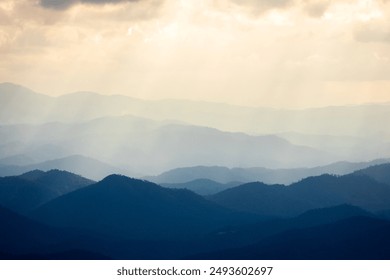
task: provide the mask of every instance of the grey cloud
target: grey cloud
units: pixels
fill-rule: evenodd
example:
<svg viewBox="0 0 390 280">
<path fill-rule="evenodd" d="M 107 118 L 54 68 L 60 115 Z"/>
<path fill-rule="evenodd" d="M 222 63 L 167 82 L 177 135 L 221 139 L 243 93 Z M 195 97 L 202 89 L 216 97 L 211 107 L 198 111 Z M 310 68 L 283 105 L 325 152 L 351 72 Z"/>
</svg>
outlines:
<svg viewBox="0 0 390 280">
<path fill-rule="evenodd" d="M 375 42 L 380 43 L 390 43 L 390 25 L 388 24 L 372 23 L 374 24 L 369 24 L 363 25 L 356 29 L 354 35 L 356 41 L 367 43 Z"/>
<path fill-rule="evenodd" d="M 236 4 L 236 5 L 245 6 L 251 8 L 255 12 L 259 12 L 275 8 L 283 8 L 290 5 L 294 1 L 292 0 L 229 0 L 232 2 Z"/>
<path fill-rule="evenodd" d="M 287 9 L 296 6 L 301 7 L 305 13 L 312 17 L 321 17 L 332 4 L 332 0 L 227 0 L 239 6 L 245 7 L 249 9 L 255 13 L 260 13 L 272 9 Z M 345 1 L 341 0 L 339 1 Z"/>
<path fill-rule="evenodd" d="M 126 2 L 135 2 L 140 0 L 40 0 L 40 3 L 43 7 L 53 9 L 59 10 L 63 10 L 68 8 L 73 5 L 78 3 L 97 4 L 108 4 Z"/>
<path fill-rule="evenodd" d="M 320 17 L 324 14 L 331 4 L 331 2 L 329 1 L 307 1 L 303 2 L 305 3 L 304 9 L 307 14 L 312 17 Z"/>
</svg>

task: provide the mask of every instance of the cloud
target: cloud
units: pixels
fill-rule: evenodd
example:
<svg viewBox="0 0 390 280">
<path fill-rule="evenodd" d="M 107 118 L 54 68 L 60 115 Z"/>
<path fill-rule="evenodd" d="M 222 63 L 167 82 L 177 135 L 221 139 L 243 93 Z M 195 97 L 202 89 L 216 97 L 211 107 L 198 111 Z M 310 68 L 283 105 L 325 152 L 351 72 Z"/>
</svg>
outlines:
<svg viewBox="0 0 390 280">
<path fill-rule="evenodd" d="M 271 10 L 278 10 L 284 12 L 293 12 L 299 10 L 303 11 L 305 16 L 308 16 L 314 18 L 321 18 L 325 13 L 329 9 L 334 5 L 341 3 L 345 3 L 349 1 L 355 1 L 353 0 L 340 0 L 336 2 L 331 0 L 215 0 L 216 3 L 229 3 L 231 7 L 235 7 L 250 14 L 257 16 L 261 16 L 265 13 Z"/>
<path fill-rule="evenodd" d="M 359 42 L 368 43 L 385 43 L 389 44 L 390 42 L 390 24 L 380 21 L 382 22 L 373 22 L 362 25 L 357 28 L 356 29 L 354 35 L 355 40 Z"/>
<path fill-rule="evenodd" d="M 63 10 L 66 9 L 75 4 L 81 3 L 90 4 L 112 4 L 124 2 L 135 2 L 140 0 L 40 0 L 40 3 L 43 7 L 53 9 L 59 10 Z"/>
<path fill-rule="evenodd" d="M 261 13 L 272 9 L 282 9 L 288 7 L 289 7 L 293 4 L 294 0 L 229 0 L 229 1 L 238 6 L 240 6 L 248 9 L 255 14 Z"/>
<path fill-rule="evenodd" d="M 320 17 L 324 14 L 331 4 L 331 1 L 304 1 L 305 5 L 304 6 L 304 10 L 309 16 L 314 17 Z"/>
</svg>

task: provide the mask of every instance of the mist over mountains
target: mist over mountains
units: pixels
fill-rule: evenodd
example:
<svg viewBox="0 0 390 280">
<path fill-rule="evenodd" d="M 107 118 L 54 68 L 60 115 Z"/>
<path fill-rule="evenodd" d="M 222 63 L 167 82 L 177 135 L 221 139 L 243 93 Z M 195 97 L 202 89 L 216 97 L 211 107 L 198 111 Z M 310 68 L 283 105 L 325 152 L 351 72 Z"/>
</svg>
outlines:
<svg viewBox="0 0 390 280">
<path fill-rule="evenodd" d="M 0 134 L 4 136 L 2 140 L 7 143 L 3 146 L 3 154 L 12 151 L 9 146 L 13 145 L 13 151 L 16 155 L 21 154 L 33 158 L 41 157 L 41 160 L 49 160 L 77 154 L 97 159 L 115 166 L 132 171 L 145 174 L 162 172 L 173 167 L 197 165 L 252 166 L 289 167 L 296 165 L 317 165 L 329 162 L 332 158 L 321 151 L 301 146 L 296 146 L 277 136 L 251 136 L 246 134 L 225 132 L 210 128 L 178 125 L 163 125 L 159 126 L 133 117 L 110 117 L 82 123 L 53 123 L 38 125 L 12 125 L 0 127 Z M 22 138 L 25 143 L 19 143 Z M 7 153 L 8 158 L 13 155 Z"/>
<path fill-rule="evenodd" d="M 76 155 L 96 160 L 106 165 L 105 169 L 111 171 L 98 174 L 86 173 L 85 170 L 70 170 L 94 179 L 100 179 L 111 173 L 123 173 L 134 176 L 155 175 L 175 168 L 195 166 L 219 166 L 231 168 L 263 167 L 272 169 L 311 168 L 330 164 L 339 161 L 365 162 L 380 158 L 390 157 L 389 130 L 380 124 L 390 113 L 390 104 L 368 105 L 295 110 L 242 107 L 222 104 L 176 100 L 146 101 L 119 95 L 107 96 L 94 93 L 80 92 L 57 97 L 52 97 L 36 93 L 24 87 L 3 82 L 0 86 L 0 163 L 11 171 L 2 175 L 16 175 L 9 166 L 27 166 L 65 158 Z M 286 180 L 277 183 L 290 183 Z M 303 176 L 294 176 L 299 179 Z M 110 172 L 115 170 L 122 172 Z"/>
<path fill-rule="evenodd" d="M 295 110 L 245 107 L 213 103 L 177 100 L 146 101 L 119 95 L 111 96 L 82 92 L 55 97 L 39 94 L 21 86 L 5 83 L 0 85 L 0 222 L 3 226 L 0 235 L 0 259 L 386 259 L 390 258 L 388 236 L 390 232 L 390 130 L 383 124 L 390 112 L 390 104 L 330 107 Z"/>
<path fill-rule="evenodd" d="M 131 115 L 159 121 L 168 120 L 175 120 L 193 125 L 211 127 L 226 131 L 244 132 L 251 134 L 269 134 L 291 132 L 324 136 L 350 136 L 361 137 L 381 135 L 387 141 L 390 136 L 389 130 L 380 125 L 381 121 L 387 117 L 390 111 L 390 104 L 372 104 L 356 106 L 347 106 L 316 108 L 295 110 L 266 108 L 244 107 L 225 104 L 195 101 L 173 100 L 149 101 L 137 99 L 122 95 L 107 96 L 89 92 L 81 92 L 55 97 L 39 94 L 21 86 L 3 82 L 0 86 L 1 113 L 0 118 L 2 124 L 29 123 L 40 123 L 50 121 L 68 122 L 73 121 L 79 122 L 106 116 L 116 116 Z"/>
</svg>

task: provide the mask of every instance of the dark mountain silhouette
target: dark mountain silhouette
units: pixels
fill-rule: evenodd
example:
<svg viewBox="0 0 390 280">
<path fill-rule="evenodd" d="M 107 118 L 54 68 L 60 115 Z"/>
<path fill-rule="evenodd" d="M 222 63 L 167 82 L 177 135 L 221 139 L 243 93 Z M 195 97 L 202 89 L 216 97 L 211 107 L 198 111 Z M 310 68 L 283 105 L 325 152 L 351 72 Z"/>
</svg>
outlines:
<svg viewBox="0 0 390 280">
<path fill-rule="evenodd" d="M 80 246 L 77 242 L 73 241 L 78 239 L 80 234 L 69 230 L 60 229 L 51 227 L 29 219 L 0 206 L 0 222 L 2 226 L 0 233 L 0 259 L 5 259 L 9 260 L 18 259 L 43 259 L 41 260 L 58 259 L 62 260 L 69 259 L 108 259 L 110 258 L 100 253 L 94 252 L 94 248 L 90 246 L 91 251 L 84 249 L 70 249 L 65 247 L 60 243 L 69 244 L 74 244 Z M 100 244 L 97 241 L 95 248 Z"/>
<path fill-rule="evenodd" d="M 390 188 L 386 185 L 378 182 L 367 176 L 346 175 L 342 176 L 322 175 L 323 176 L 310 177 L 289 186 L 277 185 L 266 185 L 262 183 L 251 183 L 232 188 L 209 197 L 209 199 L 223 206 L 240 211 L 246 211 L 264 215 L 289 216 L 297 215 L 311 209 L 318 208 L 329 207 L 345 203 L 357 206 L 373 211 L 377 211 L 387 209 L 390 204 Z"/>
<path fill-rule="evenodd" d="M 29 181 L 16 177 L 5 177 L 0 179 L 0 205 L 13 210 L 20 213 L 25 213 L 46 202 L 56 197 L 55 191 L 51 189 Z"/>
<path fill-rule="evenodd" d="M 376 212 L 376 215 L 381 218 L 383 219 L 390 220 L 390 209 L 387 209 L 383 210 Z"/>
<path fill-rule="evenodd" d="M 302 214 L 292 219 L 293 223 L 297 226 L 301 226 L 304 225 L 305 227 L 324 224 L 330 223 L 349 218 L 354 217 L 374 217 L 376 216 L 372 213 L 364 210 L 358 207 L 346 204 L 341 204 L 343 205 L 339 205 L 332 207 L 322 208 L 309 210 Z"/>
<path fill-rule="evenodd" d="M 150 176 L 144 178 L 146 179 L 160 184 L 169 183 L 184 183 L 199 179 L 209 179 L 224 184 L 236 181 L 246 183 L 258 181 L 268 184 L 291 184 L 305 178 L 312 176 L 318 176 L 324 174 L 345 175 L 370 166 L 389 162 L 389 159 L 379 159 L 374 161 L 364 162 L 337 162 L 327 165 L 317 167 L 307 168 L 276 169 L 272 169 L 260 167 L 244 168 L 230 168 L 219 166 L 198 166 L 178 168 L 167 171 L 157 176 Z"/>
<path fill-rule="evenodd" d="M 45 224 L 26 218 L 0 206 L 0 222 L 6 229 L 0 232 L 0 258 L 7 259 L 177 259 L 185 258 L 202 259 L 258 258 L 268 257 L 282 259 L 323 258 L 323 251 L 321 245 L 315 252 L 310 251 L 310 245 L 301 244 L 300 233 L 305 239 L 310 237 L 309 244 L 315 243 L 317 233 L 319 243 L 328 244 L 324 240 L 327 236 L 342 244 L 349 234 L 354 245 L 356 235 L 377 234 L 377 225 L 371 222 L 343 224 L 346 219 L 367 217 L 374 221 L 374 215 L 356 207 L 348 205 L 342 205 L 330 208 L 311 210 L 295 218 L 263 220 L 250 216 L 229 211 L 211 204 L 197 195 L 185 190 L 175 190 L 163 188 L 152 183 L 116 175 L 112 175 L 100 182 L 60 197 L 38 208 L 32 216 Z M 378 245 L 370 240 L 363 245 L 367 250 L 356 250 L 346 256 L 367 259 L 384 257 L 378 253 Z M 334 246 L 332 252 L 324 250 L 329 258 L 344 258 L 345 248 L 343 243 L 339 252 Z M 43 172 L 35 171 L 24 175 L 30 180 L 38 180 Z M 276 244 L 276 254 L 270 256 L 269 244 Z M 295 239 L 302 250 L 289 253 L 289 248 L 295 248 Z M 334 233 L 332 227 L 341 223 L 342 229 L 336 228 Z M 384 228 L 384 233 L 380 238 L 388 234 L 388 229 Z M 332 235 L 343 236 L 339 240 Z M 369 229 L 365 232 L 360 227 L 365 227 Z M 366 244 L 373 245 L 368 250 Z M 285 239 L 293 241 L 287 243 Z M 61 226 L 61 229 L 52 226 Z M 329 225 L 331 230 L 326 230 Z M 376 232 L 371 232 L 372 227 Z M 355 242 L 363 242 L 359 239 Z"/>
<path fill-rule="evenodd" d="M 57 169 L 48 171 L 34 170 L 23 174 L 17 177 L 30 181 L 31 181 L 49 188 L 55 191 L 59 196 L 76 190 L 92 184 L 94 181 L 90 180 L 78 175 L 71 173 L 67 171 L 62 171 Z"/>
<path fill-rule="evenodd" d="M 362 259 L 367 260 L 371 259 L 376 260 L 390 258 L 390 240 L 387 238 L 390 233 L 390 222 L 370 217 L 353 217 L 328 224 L 305 228 L 289 230 L 266 238 L 254 244 L 240 248 L 227 250 L 223 250 L 214 253 L 198 255 L 190 258 L 207 259 L 277 259 L 289 260 L 291 259 L 308 260 L 335 260 L 340 259 L 355 260 Z"/>
<path fill-rule="evenodd" d="M 161 184 L 161 186 L 169 188 L 187 189 L 201 195 L 211 195 L 236 186 L 241 185 L 241 183 L 237 182 L 231 182 L 226 184 L 222 184 L 208 179 L 198 179 L 189 182 L 183 183 L 169 183 Z"/>
<path fill-rule="evenodd" d="M 0 218 L 2 229 L 0 232 L 0 250 L 2 253 L 23 254 L 37 251 L 41 251 L 43 247 L 57 240 L 57 232 L 53 229 L 45 225 L 38 223 L 18 214 L 15 213 L 1 206 L 0 207 Z"/>
<path fill-rule="evenodd" d="M 70 250 L 68 251 L 48 253 L 42 253 L 20 254 L 5 254 L 0 252 L 0 259 L 7 260 L 110 260 L 110 257 L 97 253 L 81 250 Z"/>
<path fill-rule="evenodd" d="M 239 211 L 243 211 L 255 213 L 268 216 L 293 216 L 310 209 L 317 207 L 308 200 L 297 195 L 297 196 L 290 195 L 286 190 L 287 187 L 282 185 L 268 185 L 258 182 L 254 183 L 250 183 L 229 189 L 208 197 L 211 201 L 215 202 L 225 207 Z"/>
<path fill-rule="evenodd" d="M 366 175 L 376 180 L 376 181 L 390 185 L 390 163 L 386 163 L 388 164 L 380 164 L 368 167 L 369 168 L 362 169 L 355 172 L 353 173 L 356 175 Z"/>
<path fill-rule="evenodd" d="M 164 188 L 153 183 L 117 175 L 112 175 L 95 184 L 60 197 L 40 207 L 33 213 L 33 217 L 43 222 L 56 226 L 86 229 L 105 234 L 129 238 L 155 239 L 179 237 L 195 235 L 232 223 L 246 222 L 254 217 L 241 214 L 235 214 L 230 211 L 218 206 L 187 190 Z"/>
<path fill-rule="evenodd" d="M 316 177 L 310 177 L 299 182 L 289 186 L 288 190 L 292 193 L 296 193 L 303 197 L 310 200 L 314 203 L 323 203 L 323 207 L 333 206 L 335 203 L 338 204 L 345 203 L 357 206 L 370 211 L 377 211 L 383 209 L 387 209 L 390 202 L 390 190 L 388 186 L 382 183 L 379 183 L 373 179 L 367 176 L 357 176 L 353 174 L 348 174 L 350 175 L 338 176 L 324 175 Z"/>
<path fill-rule="evenodd" d="M 110 254 L 117 258 L 133 256 L 132 251 L 135 249 L 140 256 L 141 248 L 148 248 L 146 243 L 139 244 L 135 241 L 131 242 L 124 240 L 113 240 L 108 239 L 103 236 L 97 236 L 91 233 L 72 229 L 57 228 L 46 225 L 30 219 L 24 216 L 20 215 L 0 206 L 0 223 L 2 226 L 0 233 L 0 259 L 12 260 L 16 259 L 21 260 L 46 260 L 57 259 L 61 260 L 72 259 L 76 260 L 83 259 L 90 259 L 94 260 L 105 259 L 111 259 Z M 123 251 L 128 253 L 122 253 Z"/>
<path fill-rule="evenodd" d="M 267 238 L 291 230 L 308 228 L 321 225 L 330 224 L 342 220 L 354 217 L 375 217 L 375 215 L 355 206 L 347 205 L 340 205 L 333 207 L 309 210 L 301 215 L 293 218 L 277 218 L 248 225 L 225 228 L 207 235 L 197 244 L 196 249 L 205 252 L 209 251 L 209 252 L 221 250 L 229 248 L 237 248 L 253 244 Z"/>
<path fill-rule="evenodd" d="M 65 170 L 73 173 L 82 175 L 84 177 L 89 178 L 95 180 L 100 180 L 107 176 L 111 174 L 121 174 L 128 175 L 132 174 L 132 172 L 121 169 L 100 161 L 92 158 L 79 155 L 73 155 L 65 157 L 38 163 L 22 165 L 20 161 L 19 165 L 8 165 L 6 160 L 1 161 L 6 165 L 1 166 L 0 171 L 0 176 L 13 176 L 22 174 L 31 170 L 37 170 L 35 169 L 46 171 L 53 169 Z"/>
<path fill-rule="evenodd" d="M 26 213 L 35 208 L 57 197 L 80 188 L 82 188 L 93 183 L 93 181 L 86 179 L 82 177 L 65 171 L 53 170 L 45 172 L 37 170 L 17 176 L 4 177 L 0 178 L 0 205 L 8 208 L 20 213 Z"/>
</svg>

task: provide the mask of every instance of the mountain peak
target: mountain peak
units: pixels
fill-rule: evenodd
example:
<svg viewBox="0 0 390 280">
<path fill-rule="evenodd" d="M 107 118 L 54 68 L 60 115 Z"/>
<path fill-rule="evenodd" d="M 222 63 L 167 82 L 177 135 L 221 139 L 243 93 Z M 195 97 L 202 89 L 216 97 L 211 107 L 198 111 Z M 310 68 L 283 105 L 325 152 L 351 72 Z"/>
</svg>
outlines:
<svg viewBox="0 0 390 280">
<path fill-rule="evenodd" d="M 111 174 L 107 176 L 100 182 L 110 183 L 113 182 L 118 182 L 133 181 L 131 180 L 137 181 L 137 179 L 125 176 L 126 175 L 116 174 Z"/>
<path fill-rule="evenodd" d="M 21 175 L 19 176 L 22 177 L 23 179 L 30 180 L 35 180 L 39 178 L 45 174 L 45 172 L 41 170 L 37 169 L 33 170 L 32 170 L 28 172 L 24 173 Z"/>
<path fill-rule="evenodd" d="M 330 220 L 334 219 L 334 220 L 338 219 L 347 218 L 355 216 L 373 216 L 373 214 L 372 214 L 367 211 L 366 211 L 359 207 L 351 205 L 352 204 L 342 204 L 337 206 L 315 209 L 309 210 L 306 212 L 297 217 L 301 219 L 305 218 L 316 217 L 316 219 L 326 218 Z"/>
<path fill-rule="evenodd" d="M 71 178 L 76 179 L 76 178 L 83 181 L 90 181 L 92 184 L 92 181 L 81 176 L 68 171 L 56 169 L 52 169 L 47 171 L 44 171 L 37 169 L 25 173 L 19 176 L 22 178 L 26 180 L 30 180 L 34 181 L 39 179 L 46 178 L 56 179 L 58 182 L 58 179 L 63 178 Z"/>
<path fill-rule="evenodd" d="M 9 89 L 21 89 L 28 90 L 27 88 L 20 85 L 9 82 L 2 82 L 4 83 L 0 83 L 0 88 Z"/>
<path fill-rule="evenodd" d="M 32 95 L 40 95 L 32 90 L 20 85 L 8 82 L 3 82 L 5 83 L 0 83 L 0 93 L 3 94 L 11 94 L 13 95 L 20 94 L 27 95 L 25 94 Z"/>
<path fill-rule="evenodd" d="M 153 187 L 162 188 L 162 187 L 154 183 L 147 181 L 133 178 L 118 174 L 113 174 L 104 178 L 102 181 L 98 182 L 99 185 L 104 185 L 110 187 L 120 186 L 131 187 Z"/>
</svg>

